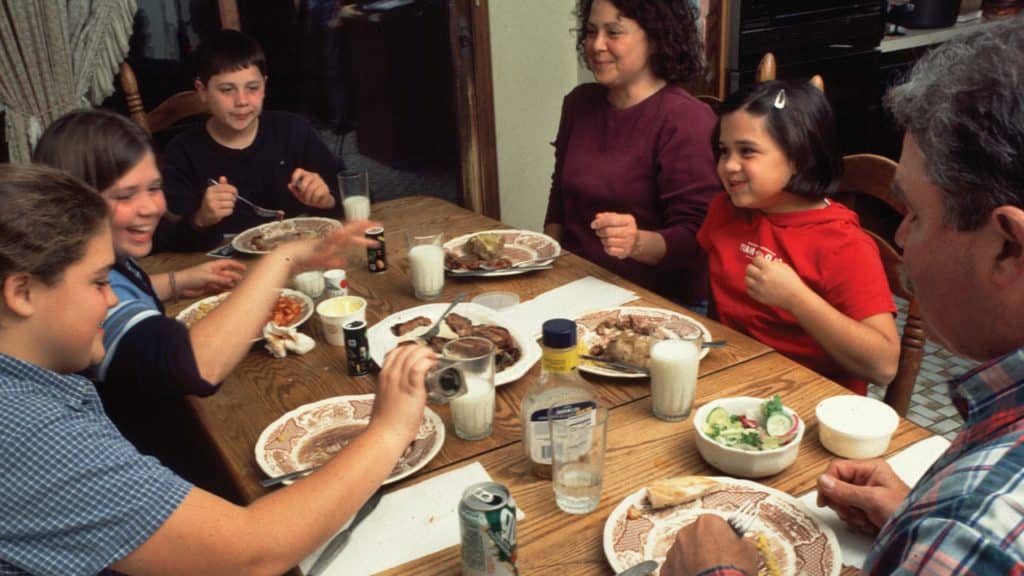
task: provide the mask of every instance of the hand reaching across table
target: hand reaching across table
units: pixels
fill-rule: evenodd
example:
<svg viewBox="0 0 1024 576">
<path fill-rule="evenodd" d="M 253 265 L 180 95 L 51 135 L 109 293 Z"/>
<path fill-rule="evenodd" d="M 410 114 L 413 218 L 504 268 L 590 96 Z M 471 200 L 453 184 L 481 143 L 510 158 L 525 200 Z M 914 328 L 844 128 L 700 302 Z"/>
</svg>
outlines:
<svg viewBox="0 0 1024 576">
<path fill-rule="evenodd" d="M 246 268 L 245 264 L 235 260 L 228 259 L 206 262 L 176 272 L 176 282 L 177 296 L 184 298 L 192 298 L 214 294 L 233 289 L 242 279 Z"/>
</svg>

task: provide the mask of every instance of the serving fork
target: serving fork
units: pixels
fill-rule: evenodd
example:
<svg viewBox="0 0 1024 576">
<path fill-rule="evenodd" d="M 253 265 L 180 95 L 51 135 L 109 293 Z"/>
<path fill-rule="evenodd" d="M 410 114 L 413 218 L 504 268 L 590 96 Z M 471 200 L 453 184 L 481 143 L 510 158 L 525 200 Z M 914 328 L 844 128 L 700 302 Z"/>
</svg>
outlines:
<svg viewBox="0 0 1024 576">
<path fill-rule="evenodd" d="M 257 205 L 239 194 L 236 194 L 236 199 L 241 201 L 252 208 L 252 209 L 257 216 L 275 218 L 278 220 L 283 220 L 285 214 L 283 210 L 278 210 L 268 209 Z M 219 182 L 211 178 L 207 180 L 210 185 L 219 185 Z"/>
</svg>

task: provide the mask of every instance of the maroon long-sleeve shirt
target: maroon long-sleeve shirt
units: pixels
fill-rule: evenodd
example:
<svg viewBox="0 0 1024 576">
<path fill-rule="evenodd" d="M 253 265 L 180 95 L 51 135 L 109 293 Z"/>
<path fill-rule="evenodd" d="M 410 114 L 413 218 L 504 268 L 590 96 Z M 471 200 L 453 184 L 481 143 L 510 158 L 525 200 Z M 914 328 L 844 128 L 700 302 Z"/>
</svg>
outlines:
<svg viewBox="0 0 1024 576">
<path fill-rule="evenodd" d="M 583 84 L 565 96 L 556 143 L 556 162 L 545 222 L 563 225 L 562 246 L 624 277 L 665 296 L 693 305 L 706 298 L 707 286 L 706 258 L 696 239 L 710 199 L 723 189 L 716 173 L 710 138 L 717 118 L 710 108 L 677 86 L 667 86 L 632 108 L 617 109 L 608 102 L 606 89 L 598 84 Z M 668 249 L 660 264 L 652 266 L 628 258 L 621 260 L 606 254 L 590 225 L 598 212 L 632 213 L 640 229 L 661 233 Z"/>
</svg>

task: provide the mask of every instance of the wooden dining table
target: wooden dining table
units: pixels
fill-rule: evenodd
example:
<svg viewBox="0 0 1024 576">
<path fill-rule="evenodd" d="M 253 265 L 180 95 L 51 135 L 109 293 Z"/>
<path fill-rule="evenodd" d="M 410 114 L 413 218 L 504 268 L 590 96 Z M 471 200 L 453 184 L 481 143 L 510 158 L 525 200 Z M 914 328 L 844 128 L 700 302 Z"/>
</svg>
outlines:
<svg viewBox="0 0 1024 576">
<path fill-rule="evenodd" d="M 695 449 L 693 422 L 666 423 L 652 416 L 647 379 L 606 378 L 587 375 L 601 403 L 609 409 L 606 459 L 600 506 L 588 515 L 570 516 L 556 507 L 551 482 L 531 475 L 521 442 L 520 404 L 529 386 L 541 375 L 538 362 L 520 380 L 498 387 L 493 434 L 484 440 L 467 441 L 456 438 L 447 406 L 432 406 L 446 424 L 446 439 L 440 452 L 416 474 L 386 487 L 388 491 L 398 490 L 478 460 L 494 480 L 508 487 L 527 518 L 518 527 L 518 566 L 521 574 L 612 574 L 602 548 L 603 525 L 609 513 L 624 498 L 656 478 L 684 475 L 722 475 L 703 461 Z M 373 392 L 374 376 L 348 377 L 344 349 L 327 344 L 315 317 L 300 328 L 315 339 L 318 345 L 306 355 L 276 359 L 257 344 L 211 397 L 187 397 L 186 419 L 197 454 L 206 454 L 205 468 L 211 489 L 243 505 L 268 493 L 258 482 L 266 476 L 256 463 L 253 447 L 264 428 L 290 410 L 325 398 Z M 819 443 L 814 408 L 825 397 L 846 393 L 846 389 L 783 356 L 750 337 L 694 313 L 571 253 L 557 259 L 552 270 L 492 278 L 447 278 L 440 302 L 447 302 L 463 291 L 470 298 L 484 292 L 499 290 L 517 292 L 522 302 L 587 275 L 634 291 L 639 298 L 628 305 L 663 308 L 692 316 L 708 328 L 713 338 L 727 340 L 725 348 L 714 349 L 701 361 L 695 408 L 715 398 L 734 396 L 769 397 L 776 393 L 805 420 L 806 430 L 797 461 L 783 472 L 758 482 L 796 496 L 815 488 L 815 480 L 832 458 Z M 349 291 L 368 300 L 367 321 L 370 326 L 391 314 L 424 303 L 414 298 L 403 232 L 417 226 L 434 226 L 449 238 L 506 225 L 434 197 L 408 197 L 374 204 L 372 218 L 383 224 L 389 264 L 387 272 L 369 273 L 364 252 L 347 253 Z M 457 574 L 460 569 L 459 550 L 456 546 L 396 567 L 387 574 Z M 201 254 L 160 254 L 146 257 L 141 264 L 151 274 L 196 264 L 208 258 Z M 889 447 L 890 454 L 930 435 L 928 431 L 902 419 Z M 189 302 L 168 305 L 168 315 L 174 315 Z"/>
</svg>

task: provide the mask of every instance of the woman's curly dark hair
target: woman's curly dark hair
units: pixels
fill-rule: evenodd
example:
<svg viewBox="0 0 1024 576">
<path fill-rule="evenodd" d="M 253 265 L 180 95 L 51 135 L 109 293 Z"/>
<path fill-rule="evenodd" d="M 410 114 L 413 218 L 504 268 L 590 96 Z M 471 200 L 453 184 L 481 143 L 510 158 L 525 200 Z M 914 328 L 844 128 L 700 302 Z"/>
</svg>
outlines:
<svg viewBox="0 0 1024 576">
<path fill-rule="evenodd" d="M 702 74 L 704 69 L 703 46 L 697 26 L 698 14 L 690 0 L 609 0 L 625 17 L 635 20 L 647 35 L 651 50 L 650 65 L 655 76 L 671 84 L 680 84 Z M 584 47 L 586 36 L 586 26 L 594 0 L 580 0 L 577 11 L 578 22 L 577 37 L 577 49 L 581 59 L 585 62 Z"/>
</svg>

